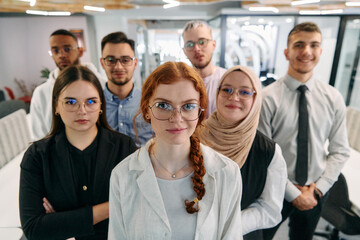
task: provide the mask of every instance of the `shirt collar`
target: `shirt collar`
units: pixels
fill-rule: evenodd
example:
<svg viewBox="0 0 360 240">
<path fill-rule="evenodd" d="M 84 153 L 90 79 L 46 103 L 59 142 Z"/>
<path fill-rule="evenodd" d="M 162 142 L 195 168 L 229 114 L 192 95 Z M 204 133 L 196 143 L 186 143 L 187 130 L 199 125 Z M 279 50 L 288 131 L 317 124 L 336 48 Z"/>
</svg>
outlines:
<svg viewBox="0 0 360 240">
<path fill-rule="evenodd" d="M 309 91 L 311 91 L 313 87 L 315 81 L 313 75 L 307 82 L 303 83 L 302 83 L 294 78 L 287 74 L 286 74 L 284 78 L 284 82 L 285 84 L 290 90 L 295 91 L 296 91 L 299 86 L 302 85 L 306 85 Z"/>
<path fill-rule="evenodd" d="M 106 101 L 113 101 L 117 99 L 119 100 L 119 98 L 111 92 L 108 88 L 108 84 L 106 81 L 104 92 L 105 97 Z M 124 99 L 122 100 L 129 100 L 134 97 L 134 88 L 135 90 L 134 83 L 131 91 L 129 95 Z"/>
</svg>

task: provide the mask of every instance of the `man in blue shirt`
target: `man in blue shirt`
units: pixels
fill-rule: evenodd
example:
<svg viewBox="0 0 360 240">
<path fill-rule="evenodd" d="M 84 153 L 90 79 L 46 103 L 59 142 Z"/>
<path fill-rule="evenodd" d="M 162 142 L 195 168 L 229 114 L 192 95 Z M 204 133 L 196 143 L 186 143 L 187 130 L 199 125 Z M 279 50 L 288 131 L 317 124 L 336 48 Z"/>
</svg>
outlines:
<svg viewBox="0 0 360 240">
<path fill-rule="evenodd" d="M 102 56 L 100 59 L 101 64 L 106 73 L 108 80 L 104 92 L 106 100 L 106 112 L 108 123 L 113 129 L 129 136 L 136 142 L 138 146 L 143 145 L 152 137 L 152 129 L 150 124 L 145 122 L 141 114 L 138 115 L 135 120 L 137 135 L 133 126 L 133 119 L 138 112 L 140 104 L 141 94 L 141 90 L 134 87 L 133 78 L 133 73 L 137 66 L 138 61 L 135 55 L 135 44 L 133 40 L 127 38 L 125 34 L 121 32 L 115 32 L 109 34 L 103 38 L 101 44 L 102 52 Z"/>
</svg>

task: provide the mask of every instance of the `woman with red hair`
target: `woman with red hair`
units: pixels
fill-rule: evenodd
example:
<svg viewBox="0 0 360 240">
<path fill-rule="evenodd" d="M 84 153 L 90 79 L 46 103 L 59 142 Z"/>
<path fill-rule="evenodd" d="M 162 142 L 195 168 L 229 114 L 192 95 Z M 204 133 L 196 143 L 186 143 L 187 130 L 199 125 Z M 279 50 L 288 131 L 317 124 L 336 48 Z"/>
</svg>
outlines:
<svg viewBox="0 0 360 240">
<path fill-rule="evenodd" d="M 238 166 L 230 159 L 201 144 L 197 138 L 192 136 L 197 126 L 205 119 L 208 102 L 205 87 L 201 77 L 187 64 L 179 62 L 166 62 L 150 74 L 143 86 L 140 110 L 146 121 L 151 123 L 155 136 L 143 147 L 125 159 L 113 170 L 110 183 L 110 212 L 109 239 L 242 239 L 240 204 L 242 186 L 240 172 Z"/>
</svg>

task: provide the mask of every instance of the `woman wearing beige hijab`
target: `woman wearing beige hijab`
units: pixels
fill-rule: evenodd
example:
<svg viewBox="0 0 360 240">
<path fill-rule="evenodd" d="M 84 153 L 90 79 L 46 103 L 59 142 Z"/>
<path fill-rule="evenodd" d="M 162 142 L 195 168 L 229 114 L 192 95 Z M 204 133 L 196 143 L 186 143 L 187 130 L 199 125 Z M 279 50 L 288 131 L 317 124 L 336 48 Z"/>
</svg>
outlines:
<svg viewBox="0 0 360 240">
<path fill-rule="evenodd" d="M 262 239 L 262 232 L 257 230 L 273 227 L 281 221 L 281 212 L 284 195 L 287 176 L 286 165 L 279 146 L 260 132 L 256 130 L 258 125 L 262 98 L 261 91 L 261 84 L 258 77 L 249 68 L 242 66 L 235 66 L 227 71 L 221 79 L 216 98 L 217 109 L 197 132 L 202 142 L 230 158 L 238 164 L 241 170 L 243 185 L 243 193 L 241 202 L 242 216 L 242 230 L 244 235 L 244 239 Z"/>
</svg>

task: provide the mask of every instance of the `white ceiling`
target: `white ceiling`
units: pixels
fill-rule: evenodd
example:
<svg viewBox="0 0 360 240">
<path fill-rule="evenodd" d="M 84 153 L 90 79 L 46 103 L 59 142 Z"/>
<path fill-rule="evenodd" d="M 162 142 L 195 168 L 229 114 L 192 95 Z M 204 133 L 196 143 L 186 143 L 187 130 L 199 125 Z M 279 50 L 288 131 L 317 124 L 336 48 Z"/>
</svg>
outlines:
<svg viewBox="0 0 360 240">
<path fill-rule="evenodd" d="M 162 0 L 0 0 L 0 12 L 24 13 L 27 10 L 54 11 L 68 11 L 72 13 L 102 14 L 115 13 L 118 11 L 121 13 L 127 12 L 131 14 L 140 13 L 135 15 L 143 16 L 143 13 L 148 13 L 153 11 L 158 12 L 161 8 L 164 15 L 172 14 L 177 18 L 177 12 L 192 12 L 197 11 L 201 12 L 211 12 L 204 15 L 211 15 L 225 8 L 229 10 L 246 13 L 250 7 L 274 7 L 279 10 L 275 14 L 282 14 L 291 13 L 296 14 L 301 10 L 325 10 L 342 9 L 345 14 L 360 14 L 360 7 L 349 7 L 345 5 L 346 0 L 322 0 L 318 3 L 295 6 L 291 5 L 292 0 L 259 0 L 255 1 L 215 0 L 179 0 L 181 6 L 167 9 L 167 13 L 163 7 L 166 3 Z M 98 7 L 102 7 L 106 9 L 106 13 L 100 13 L 84 10 L 84 5 L 88 5 Z M 35 1 L 35 6 L 30 6 L 30 1 Z M 259 12 L 273 14 L 275 12 Z M 348 0 L 352 2 L 357 0 Z M 162 14 L 157 16 L 161 18 Z"/>
</svg>

